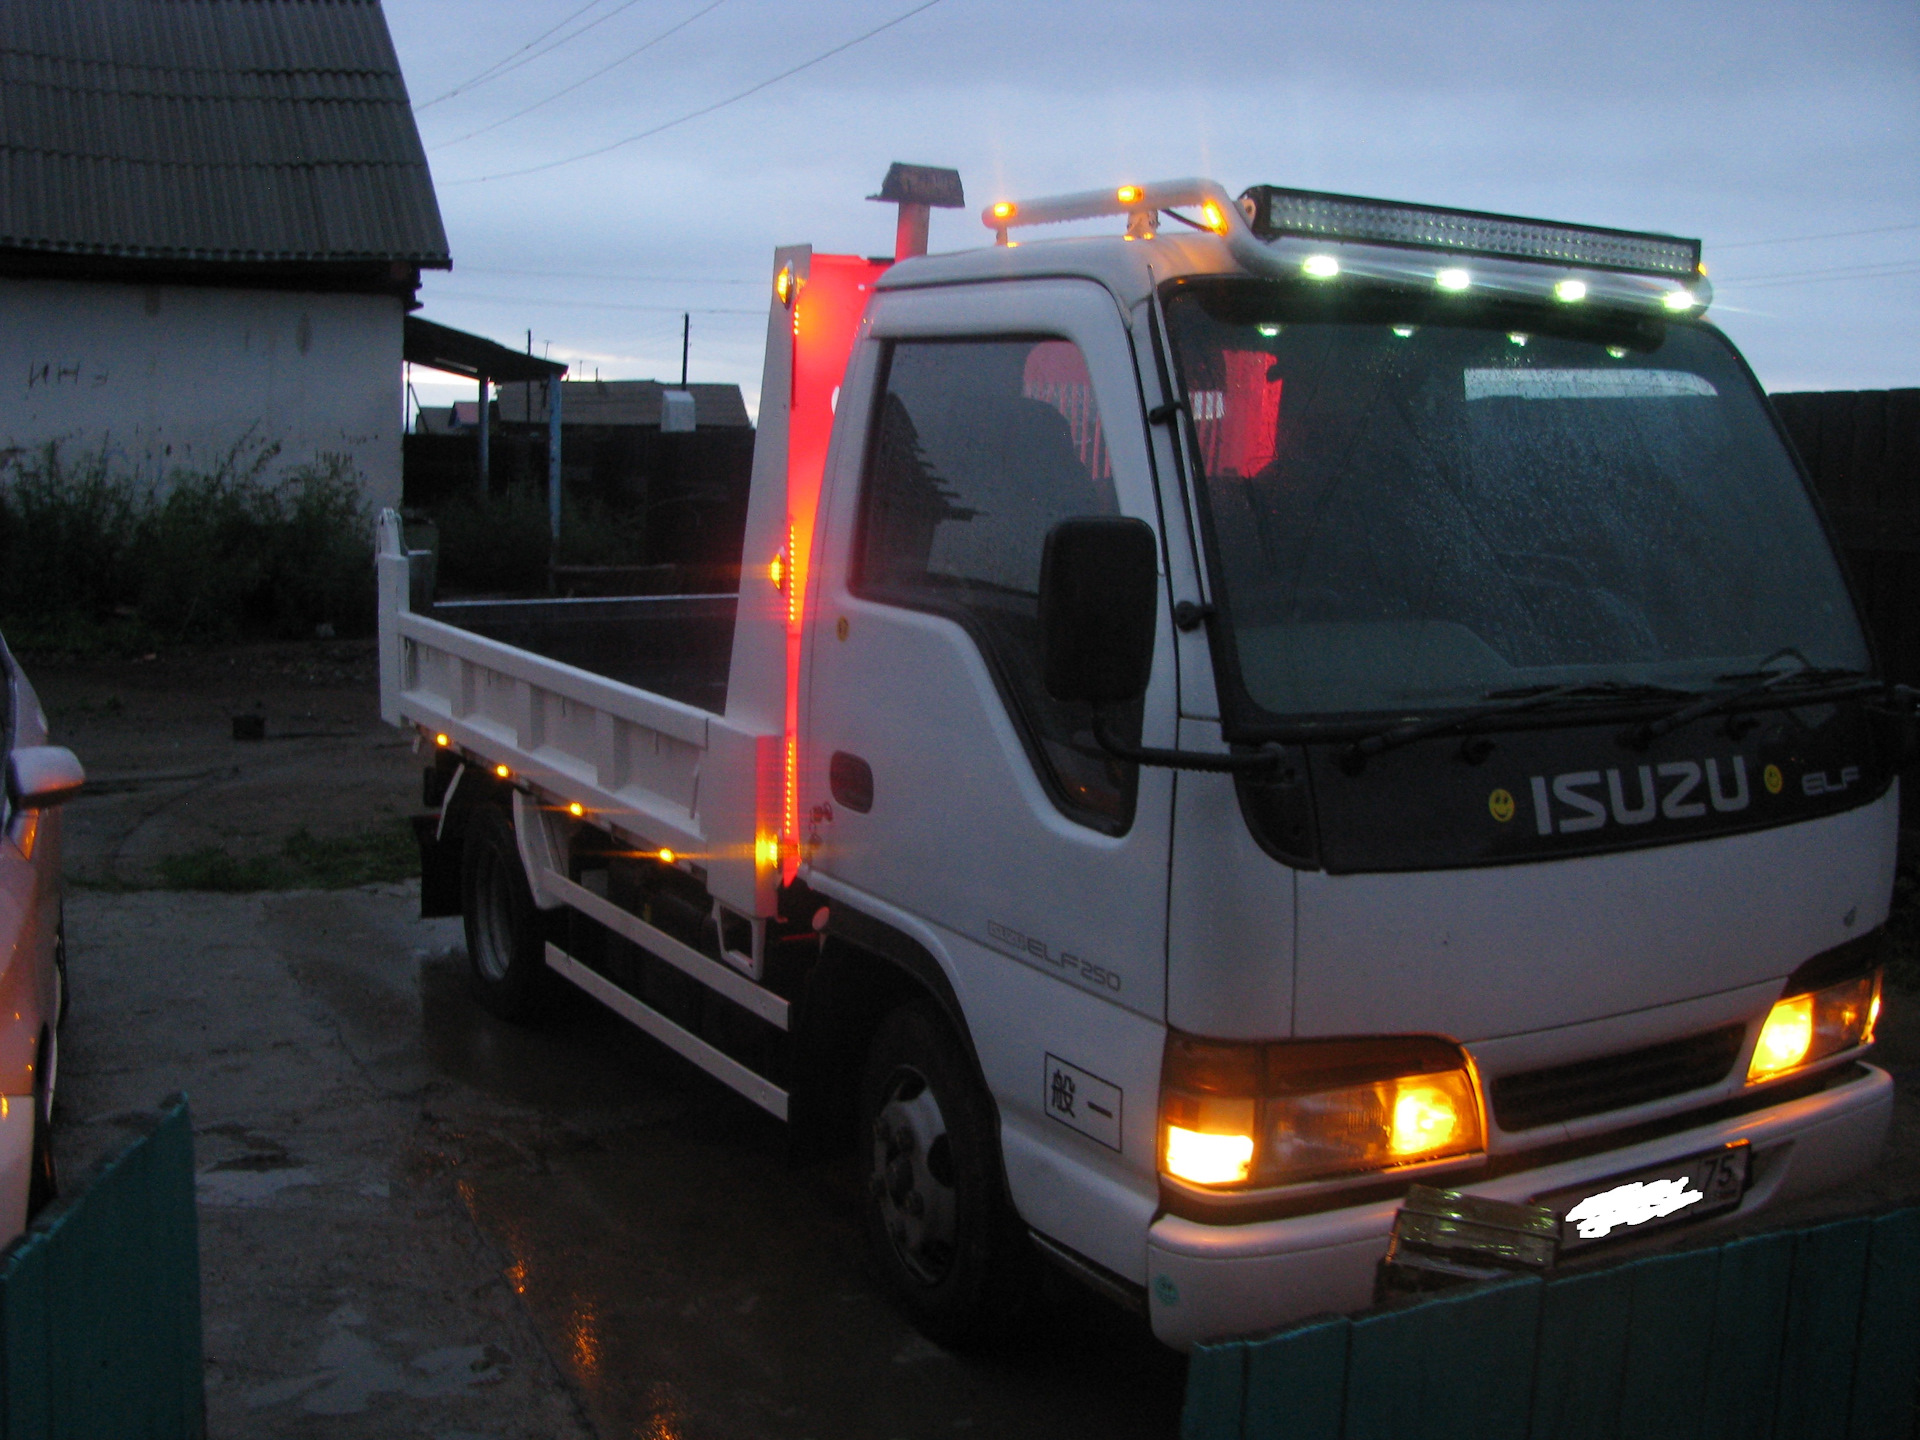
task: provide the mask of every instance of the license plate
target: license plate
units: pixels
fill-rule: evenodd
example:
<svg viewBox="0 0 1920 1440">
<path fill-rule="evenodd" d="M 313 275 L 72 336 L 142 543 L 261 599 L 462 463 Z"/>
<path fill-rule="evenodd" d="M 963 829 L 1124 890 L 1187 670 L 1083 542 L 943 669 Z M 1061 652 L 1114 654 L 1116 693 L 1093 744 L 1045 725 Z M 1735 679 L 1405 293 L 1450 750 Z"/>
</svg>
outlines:
<svg viewBox="0 0 1920 1440">
<path fill-rule="evenodd" d="M 1564 1255 L 1605 1243 L 1696 1220 L 1737 1207 L 1748 1184 L 1750 1153 L 1748 1142 L 1742 1141 L 1636 1171 L 1534 1197 L 1535 1202 L 1552 1207 L 1562 1220 L 1560 1253 Z"/>
</svg>

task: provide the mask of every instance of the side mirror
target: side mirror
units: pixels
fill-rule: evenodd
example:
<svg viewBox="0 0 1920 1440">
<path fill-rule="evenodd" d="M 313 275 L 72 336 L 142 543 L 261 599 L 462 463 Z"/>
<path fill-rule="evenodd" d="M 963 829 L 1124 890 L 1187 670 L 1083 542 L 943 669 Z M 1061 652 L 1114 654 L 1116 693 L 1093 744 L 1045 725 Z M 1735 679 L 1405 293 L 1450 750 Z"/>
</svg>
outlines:
<svg viewBox="0 0 1920 1440">
<path fill-rule="evenodd" d="M 6 778 L 8 793 L 16 805 L 24 809 L 43 809 L 53 807 L 75 797 L 85 784 L 85 773 L 79 759 L 67 748 L 55 746 L 34 746 L 14 750 L 8 759 Z"/>
<path fill-rule="evenodd" d="M 1043 678 L 1046 689 L 1056 700 L 1104 705 L 1128 702 L 1144 694 L 1151 671 L 1158 597 L 1158 544 L 1152 528 L 1139 519 L 1118 517 L 1079 517 L 1057 523 L 1046 537 L 1040 577 L 1039 614 Z"/>
</svg>

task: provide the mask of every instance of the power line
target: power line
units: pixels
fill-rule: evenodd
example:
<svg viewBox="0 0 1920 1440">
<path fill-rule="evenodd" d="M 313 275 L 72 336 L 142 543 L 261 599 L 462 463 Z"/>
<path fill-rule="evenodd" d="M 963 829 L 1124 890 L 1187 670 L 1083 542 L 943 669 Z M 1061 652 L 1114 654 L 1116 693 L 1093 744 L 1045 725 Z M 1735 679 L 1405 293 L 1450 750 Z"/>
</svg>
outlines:
<svg viewBox="0 0 1920 1440">
<path fill-rule="evenodd" d="M 922 0 L 922 2 L 865 32 L 728 97 L 614 142 L 567 157 L 510 171 L 443 182 L 446 186 L 479 183 L 541 172 L 605 154 L 726 107 L 839 54 L 939 4 L 941 0 Z"/>
<path fill-rule="evenodd" d="M 1749 284 L 1779 280 L 1869 274 L 1899 267 L 1909 267 L 1920 263 L 1915 257 L 1904 257 L 1896 260 L 1861 263 L 1843 266 L 1828 266 L 1785 272 L 1776 272 L 1740 277 L 1724 277 L 1721 283 L 1732 284 Z"/>
<path fill-rule="evenodd" d="M 767 281 L 755 279 L 662 275 L 643 275 L 508 269 L 487 267 L 462 266 L 458 273 L 462 275 L 504 275 L 528 278 L 555 278 L 582 279 L 622 283 L 658 283 L 704 285 L 765 285 Z"/>
<path fill-rule="evenodd" d="M 1720 244 L 1711 247 L 1714 252 L 1755 247 L 1858 237 L 1908 231 L 1920 228 L 1920 224 L 1901 224 L 1853 231 Z"/>
<path fill-rule="evenodd" d="M 589 0 L 586 4 L 517 50 L 440 95 L 413 107 L 416 113 L 501 76 L 557 49 L 628 8 L 638 0 L 623 0 L 611 10 L 535 54 L 525 53 L 599 4 L 602 0 Z"/>
<path fill-rule="evenodd" d="M 1920 264 L 1906 262 L 1902 268 L 1883 268 L 1804 272 L 1799 274 L 1759 277 L 1751 281 L 1724 281 L 1729 291 L 1839 281 L 1902 278 L 1909 275 L 1920 274 Z"/>
<path fill-rule="evenodd" d="M 475 293 L 443 290 L 436 287 L 431 292 L 431 299 L 454 299 L 472 302 L 529 306 L 552 306 L 645 312 L 661 312 L 677 314 L 687 312 L 717 315 L 743 315 L 762 316 L 765 312 L 759 309 L 716 307 L 691 307 L 683 304 L 653 305 L 541 297 L 484 295 Z"/>
<path fill-rule="evenodd" d="M 712 0 L 707 5 L 596 71 L 501 119 L 452 139 L 436 144 L 433 149 L 440 150 L 487 133 L 522 117 L 587 84 L 658 44 L 718 7 L 725 0 Z"/>
</svg>

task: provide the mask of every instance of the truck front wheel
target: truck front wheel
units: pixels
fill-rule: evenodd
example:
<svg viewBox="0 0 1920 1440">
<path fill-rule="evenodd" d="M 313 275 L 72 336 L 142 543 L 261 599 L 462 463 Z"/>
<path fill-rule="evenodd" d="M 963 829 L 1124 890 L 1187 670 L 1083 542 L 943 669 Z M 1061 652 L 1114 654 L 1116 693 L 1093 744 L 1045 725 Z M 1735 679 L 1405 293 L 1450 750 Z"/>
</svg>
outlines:
<svg viewBox="0 0 1920 1440">
<path fill-rule="evenodd" d="M 521 1024 L 538 1018 L 550 993 L 552 978 L 545 962 L 544 927 L 528 885 L 510 821 L 496 806 L 477 806 L 467 822 L 462 854 L 462 907 L 473 994 L 485 1008 L 502 1019 Z"/>
<path fill-rule="evenodd" d="M 954 1348 L 975 1347 L 1012 1322 L 1023 1308 L 1029 1288 L 1030 1250 L 1002 1185 L 991 1107 L 950 1027 L 930 1004 L 915 1001 L 894 1011 L 882 1022 L 871 1047 L 861 1086 L 861 1131 L 869 1159 L 865 1213 L 868 1241 L 891 1288 L 919 1329 L 931 1339 Z"/>
</svg>

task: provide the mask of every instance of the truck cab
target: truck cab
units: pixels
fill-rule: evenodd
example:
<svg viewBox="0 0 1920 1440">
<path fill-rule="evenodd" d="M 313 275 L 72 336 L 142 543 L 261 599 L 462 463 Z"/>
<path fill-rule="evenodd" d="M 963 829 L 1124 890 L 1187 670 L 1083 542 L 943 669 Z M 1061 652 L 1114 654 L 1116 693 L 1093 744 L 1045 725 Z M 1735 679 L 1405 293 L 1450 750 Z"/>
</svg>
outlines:
<svg viewBox="0 0 1920 1440">
<path fill-rule="evenodd" d="M 1870 1165 L 1890 1120 L 1891 1081 L 1868 1062 L 1897 837 L 1899 734 L 1844 574 L 1804 477 L 1750 370 L 1703 314 L 1711 298 L 1695 242 L 1281 189 L 1180 181 L 988 207 L 998 245 L 887 265 L 790 249 L 777 254 L 762 415 L 723 707 L 709 717 L 699 785 L 733 816 L 669 850 L 660 824 L 528 741 L 564 743 L 566 726 L 521 727 L 505 754 L 445 703 L 403 704 L 423 672 L 394 621 L 393 708 L 476 773 L 468 803 L 507 781 L 533 912 L 643 903 L 660 876 L 593 880 L 595 827 L 657 862 L 712 915 L 677 942 L 781 999 L 776 1045 L 720 1047 L 867 1166 L 869 1237 L 903 1304 L 938 1339 L 976 1336 L 1019 1304 L 1036 1253 L 1145 1314 L 1176 1347 L 1368 1304 L 1397 1210 L 1413 1182 L 1554 1207 L 1563 1255 L 1738 1220 Z M 507 951 L 648 1010 L 640 984 L 548 924 L 544 951 L 509 932 Z M 1026 226 L 1107 215 L 1126 233 L 1034 242 Z"/>
</svg>

